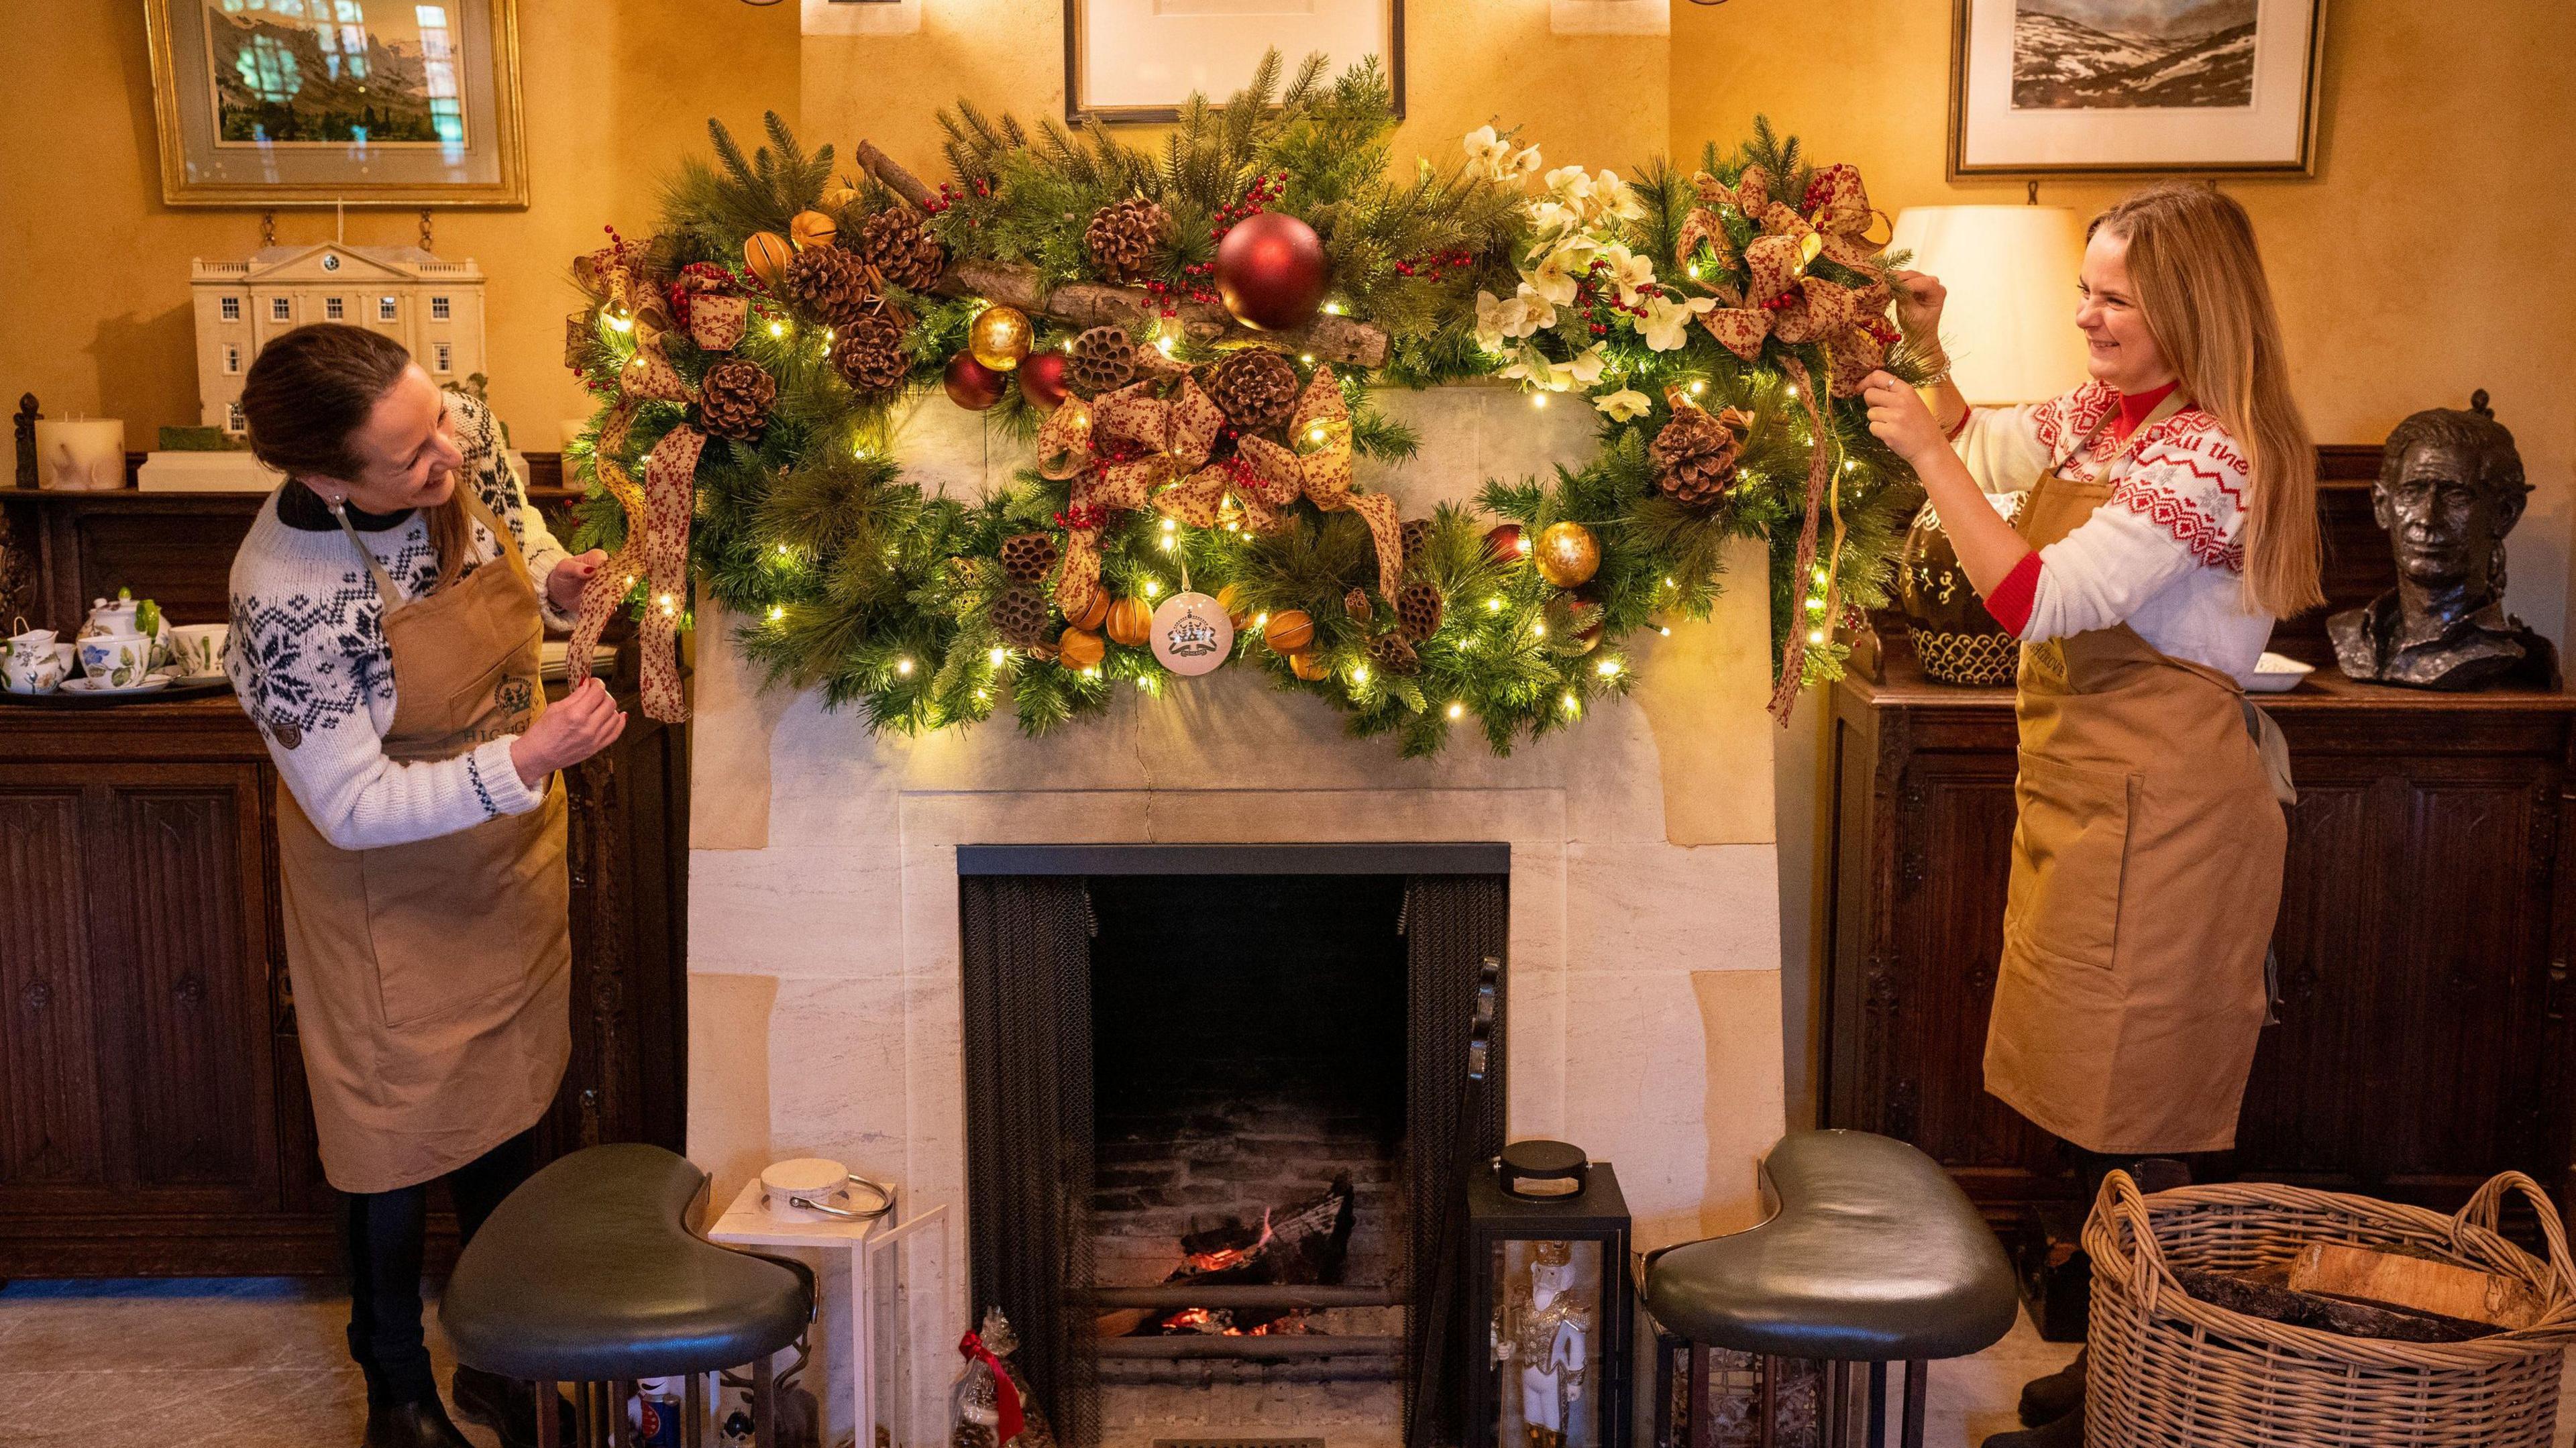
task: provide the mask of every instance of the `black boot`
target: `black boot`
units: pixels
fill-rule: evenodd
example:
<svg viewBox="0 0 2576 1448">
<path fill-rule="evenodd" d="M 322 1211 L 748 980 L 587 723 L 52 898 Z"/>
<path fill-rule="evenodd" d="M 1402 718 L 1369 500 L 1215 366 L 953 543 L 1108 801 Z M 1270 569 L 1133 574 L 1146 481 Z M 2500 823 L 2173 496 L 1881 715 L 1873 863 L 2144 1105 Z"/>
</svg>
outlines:
<svg viewBox="0 0 2576 1448">
<path fill-rule="evenodd" d="M 457 1429 L 434 1393 L 425 1398 L 388 1402 L 371 1400 L 365 1429 L 364 1448 L 473 1448 Z"/>
<path fill-rule="evenodd" d="M 2025 1428 L 2035 1428 L 2049 1424 L 2083 1407 L 2088 1350 L 2080 1349 L 2078 1355 L 2064 1368 L 2055 1373 L 2035 1379 L 2025 1385 L 2021 1393 L 2018 1408 L 2019 1419 Z"/>
<path fill-rule="evenodd" d="M 2085 1440 L 2085 1413 L 2080 1404 L 2074 1411 L 2042 1427 L 1990 1436 L 1984 1440 L 1983 1448 L 2083 1448 Z"/>
<path fill-rule="evenodd" d="M 459 1365 L 451 1378 L 451 1393 L 458 1415 L 496 1431 L 504 1448 L 535 1448 L 538 1443 L 538 1385 Z M 573 1442 L 572 1404 L 557 1394 L 554 1399 L 558 1425 L 557 1443 L 567 1445 Z"/>
</svg>

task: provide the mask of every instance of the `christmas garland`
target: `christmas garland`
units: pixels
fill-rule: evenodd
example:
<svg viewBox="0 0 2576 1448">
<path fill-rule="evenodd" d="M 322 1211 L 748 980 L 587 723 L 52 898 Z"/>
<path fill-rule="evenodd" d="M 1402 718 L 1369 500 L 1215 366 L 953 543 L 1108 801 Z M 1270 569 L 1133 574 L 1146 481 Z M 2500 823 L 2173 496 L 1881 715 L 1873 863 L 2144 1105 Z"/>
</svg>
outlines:
<svg viewBox="0 0 2576 1448">
<path fill-rule="evenodd" d="M 618 238 L 574 266 L 588 303 L 568 320 L 567 361 L 602 403 L 571 461 L 594 481 L 575 542 L 615 551 L 582 605 L 583 641 L 624 608 L 643 620 L 647 712 L 681 718 L 674 635 L 688 624 L 689 577 L 747 622 L 740 641 L 772 677 L 863 708 L 873 727 L 911 732 L 979 721 L 1007 706 L 1030 733 L 1104 706 L 1122 680 L 1149 694 L 1232 661 L 1341 708 L 1354 734 L 1396 733 L 1407 755 L 1436 752 L 1454 727 L 1478 727 L 1496 752 L 1571 723 L 1632 681 L 1624 639 L 1709 610 L 1728 538 L 1763 537 L 1770 548 L 1779 711 L 1801 685 L 1839 671 L 1835 623 L 1879 602 L 1915 486 L 1850 394 L 1874 366 L 1924 381 L 1886 323 L 1889 259 L 1867 237 L 1875 219 L 1851 167 L 1811 168 L 1760 120 L 1750 141 L 1687 176 L 1658 161 L 1636 178 L 1542 166 L 1537 149 L 1483 127 L 1450 167 L 1392 168 L 1389 92 L 1373 62 L 1328 81 L 1318 59 L 1282 86 L 1276 57 L 1225 106 L 1195 101 L 1153 154 L 1092 129 L 943 112 L 949 178 L 933 189 L 863 142 L 847 174 L 768 118 L 768 144 L 747 155 L 713 122 L 715 163 L 687 162 L 668 186 L 662 231 L 641 243 Z M 1372 405 L 1372 389 L 1481 378 L 1588 399 L 1602 423 L 1599 455 L 1552 478 L 1489 482 L 1475 503 L 1410 520 L 1352 478 L 1355 459 L 1409 459 L 1417 440 Z M 925 492 L 887 452 L 893 414 L 935 389 L 1036 451 L 1036 464 L 980 500 Z"/>
</svg>

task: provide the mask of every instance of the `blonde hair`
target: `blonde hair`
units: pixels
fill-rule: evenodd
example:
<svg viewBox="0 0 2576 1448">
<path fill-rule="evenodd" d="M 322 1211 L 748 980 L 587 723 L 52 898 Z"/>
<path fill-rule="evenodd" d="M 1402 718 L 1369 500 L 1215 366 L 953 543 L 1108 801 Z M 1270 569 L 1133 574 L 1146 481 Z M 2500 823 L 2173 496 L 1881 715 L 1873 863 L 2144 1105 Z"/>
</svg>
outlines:
<svg viewBox="0 0 2576 1448">
<path fill-rule="evenodd" d="M 2106 229 L 2127 243 L 2126 265 L 2150 332 L 2193 403 L 2214 415 L 2248 457 L 2250 482 L 2243 533 L 2245 590 L 2252 604 L 2279 618 L 2324 604 L 2316 498 L 2316 458 L 2312 437 L 2292 396 L 2281 331 L 2250 220 L 2241 205 L 2212 186 L 2168 182 L 2132 194 L 2095 218 L 2087 234 Z"/>
</svg>

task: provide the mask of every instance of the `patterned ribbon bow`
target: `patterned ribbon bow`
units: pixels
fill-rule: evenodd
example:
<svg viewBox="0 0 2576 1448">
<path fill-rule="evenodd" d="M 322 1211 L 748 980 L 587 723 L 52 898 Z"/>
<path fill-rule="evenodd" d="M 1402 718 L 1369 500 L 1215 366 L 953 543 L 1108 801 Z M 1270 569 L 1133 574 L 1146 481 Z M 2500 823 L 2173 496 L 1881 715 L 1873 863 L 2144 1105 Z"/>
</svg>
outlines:
<svg viewBox="0 0 2576 1448">
<path fill-rule="evenodd" d="M 1686 260 L 1700 244 L 1711 245 L 1729 270 L 1744 270 L 1744 288 L 1716 287 L 1723 305 L 1700 316 L 1701 323 L 1728 349 L 1746 361 L 1756 360 L 1767 337 L 1790 344 L 1825 343 L 1832 396 L 1855 396 L 1863 379 L 1883 361 L 1888 338 L 1879 319 L 1890 301 L 1884 286 L 1875 283 L 1857 290 L 1804 272 L 1819 255 L 1848 267 L 1863 268 L 1882 248 L 1868 234 L 1878 213 L 1870 207 L 1857 167 L 1839 163 L 1816 171 L 1808 186 L 1806 217 L 1769 194 L 1773 181 L 1763 166 L 1750 165 L 1732 187 L 1702 171 L 1693 180 L 1703 204 L 1684 219 L 1677 251 Z M 1713 206 L 1731 206 L 1758 224 L 1764 232 L 1736 256 Z"/>
<path fill-rule="evenodd" d="M 1215 521 L 1225 496 L 1231 491 L 1255 531 L 1270 531 L 1286 523 L 1285 510 L 1302 495 L 1322 511 L 1354 511 L 1368 526 L 1379 559 L 1381 594 L 1393 598 L 1400 584 L 1403 564 L 1400 513 L 1393 497 L 1358 492 L 1354 474 L 1351 418 L 1340 386 L 1329 367 L 1319 366 L 1300 396 L 1287 429 L 1292 447 L 1255 434 L 1239 440 L 1236 466 L 1207 468 L 1166 490 L 1157 501 L 1159 510 L 1204 528 Z"/>
<path fill-rule="evenodd" d="M 688 718 L 676 659 L 681 601 L 686 592 L 690 527 L 694 509 L 694 473 L 706 440 L 701 431 L 683 422 L 661 437 L 645 461 L 641 485 L 613 458 L 622 451 L 638 405 L 644 401 L 691 402 L 695 395 L 667 357 L 661 331 L 637 312 L 637 351 L 618 376 L 619 395 L 599 430 L 595 466 L 600 482 L 620 504 L 627 518 L 626 543 L 597 569 L 583 591 L 571 643 L 568 678 L 575 687 L 591 677 L 591 651 L 640 575 L 648 582 L 648 601 L 641 630 L 642 705 L 648 717 L 672 724 Z M 622 249 L 609 249 L 590 258 L 600 291 L 612 306 L 620 296 L 657 298 Z"/>
<path fill-rule="evenodd" d="M 1143 508 L 1156 487 L 1204 467 L 1226 423 L 1222 410 L 1193 381 L 1185 380 L 1171 400 L 1154 397 L 1150 379 L 1104 395 L 1092 404 L 1069 396 L 1042 425 L 1037 444 L 1039 472 L 1052 480 L 1072 480 L 1065 561 L 1056 590 L 1057 605 L 1069 617 L 1078 617 L 1088 608 L 1100 581 L 1100 531 L 1114 513 Z"/>
</svg>

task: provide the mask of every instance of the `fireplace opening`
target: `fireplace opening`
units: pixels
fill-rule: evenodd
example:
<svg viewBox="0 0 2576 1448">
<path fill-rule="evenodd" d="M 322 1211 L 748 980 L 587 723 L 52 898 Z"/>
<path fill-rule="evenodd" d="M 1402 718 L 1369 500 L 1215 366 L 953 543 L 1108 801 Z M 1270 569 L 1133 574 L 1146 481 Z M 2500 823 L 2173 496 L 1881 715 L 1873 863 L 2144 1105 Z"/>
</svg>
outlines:
<svg viewBox="0 0 2576 1448">
<path fill-rule="evenodd" d="M 1067 1448 L 1142 1448 L 1175 1432 L 1323 1434 L 1330 1448 L 1394 1448 L 1416 1403 L 1445 1427 L 1468 1337 L 1457 1305 L 1432 1319 L 1431 1241 L 1464 1161 L 1500 1148 L 1500 1031 L 1481 1113 L 1461 1109 L 1478 967 L 1506 946 L 1508 850 L 1499 845 L 966 847 L 959 850 L 972 1311 L 999 1305 L 1019 1328 L 1023 1363 Z"/>
<path fill-rule="evenodd" d="M 1407 1008 L 1403 878 L 1386 876 L 1136 876 L 1096 879 L 1091 886 L 1095 1160 L 1091 1198 L 1094 1323 L 1103 1359 L 1120 1363 L 1179 1359 L 1248 1362 L 1294 1355 L 1341 1359 L 1340 1376 L 1392 1380 L 1400 1359 L 1410 1218 L 1404 1195 Z M 1121 1375 L 1104 1363 L 1104 1385 Z"/>
</svg>

